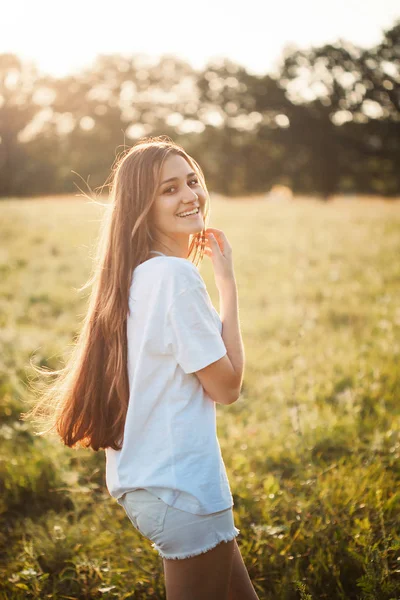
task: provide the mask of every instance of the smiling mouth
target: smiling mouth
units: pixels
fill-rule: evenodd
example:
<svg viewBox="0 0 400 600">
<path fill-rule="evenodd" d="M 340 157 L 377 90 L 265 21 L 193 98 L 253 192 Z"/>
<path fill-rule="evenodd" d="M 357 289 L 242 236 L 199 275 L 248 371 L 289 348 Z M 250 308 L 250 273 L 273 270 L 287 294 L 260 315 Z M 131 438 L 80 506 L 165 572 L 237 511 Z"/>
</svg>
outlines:
<svg viewBox="0 0 400 600">
<path fill-rule="evenodd" d="M 177 214 L 176 216 L 180 218 L 184 218 L 188 217 L 195 216 L 200 213 L 200 209 L 198 208 L 197 207 L 196 211 L 191 211 L 187 213 L 189 214 Z"/>
</svg>

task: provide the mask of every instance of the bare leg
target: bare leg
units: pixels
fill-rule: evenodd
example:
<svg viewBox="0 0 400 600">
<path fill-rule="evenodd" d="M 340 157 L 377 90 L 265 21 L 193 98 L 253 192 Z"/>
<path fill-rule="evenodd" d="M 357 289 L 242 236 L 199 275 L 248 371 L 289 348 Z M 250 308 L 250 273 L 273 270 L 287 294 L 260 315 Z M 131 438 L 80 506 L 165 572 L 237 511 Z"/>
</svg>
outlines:
<svg viewBox="0 0 400 600">
<path fill-rule="evenodd" d="M 228 600 L 259 600 L 258 596 L 253 586 L 239 549 L 236 539 L 234 539 L 234 551 Z"/>
<path fill-rule="evenodd" d="M 221 542 L 214 548 L 197 556 L 184 559 L 163 559 L 165 580 L 167 596 L 167 600 L 228 600 L 235 540 L 227 542 Z"/>
</svg>

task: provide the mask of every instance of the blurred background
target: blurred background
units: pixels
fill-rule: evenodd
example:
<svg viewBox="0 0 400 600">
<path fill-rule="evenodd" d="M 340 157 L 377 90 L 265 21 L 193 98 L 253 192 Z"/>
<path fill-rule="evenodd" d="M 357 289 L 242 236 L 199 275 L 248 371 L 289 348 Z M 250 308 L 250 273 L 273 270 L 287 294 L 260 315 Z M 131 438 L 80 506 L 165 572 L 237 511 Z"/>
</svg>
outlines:
<svg viewBox="0 0 400 600">
<path fill-rule="evenodd" d="M 294 193 L 314 194 L 326 199 L 335 194 L 376 194 L 392 197 L 400 193 L 400 98 L 400 7 L 397 0 L 366 0 L 361 4 L 353 0 L 295 2 L 288 0 L 273 4 L 249 0 L 245 10 L 237 11 L 226 1 L 190 5 L 180 0 L 164 4 L 140 3 L 115 0 L 110 9 L 92 1 L 80 2 L 72 0 L 61 14 L 49 0 L 35 2 L 17 1 L 9 4 L 4 15 L 0 44 L 0 197 L 72 193 L 80 177 L 97 187 L 105 182 L 116 154 L 142 136 L 166 134 L 185 147 L 202 165 L 211 191 L 231 196 L 265 193 L 275 185 L 288 186 Z"/>
</svg>

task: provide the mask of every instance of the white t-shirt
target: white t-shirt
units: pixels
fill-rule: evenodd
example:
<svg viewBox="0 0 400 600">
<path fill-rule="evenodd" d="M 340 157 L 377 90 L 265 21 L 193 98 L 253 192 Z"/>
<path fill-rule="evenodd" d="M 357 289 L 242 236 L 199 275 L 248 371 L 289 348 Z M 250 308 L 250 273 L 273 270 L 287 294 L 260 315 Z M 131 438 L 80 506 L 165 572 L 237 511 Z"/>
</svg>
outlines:
<svg viewBox="0 0 400 600">
<path fill-rule="evenodd" d="M 124 430 L 123 446 L 121 450 L 106 449 L 106 482 L 109 493 L 117 499 L 130 490 L 145 488 L 168 504 L 194 514 L 204 515 L 223 510 L 234 505 L 217 435 L 215 403 L 207 394 L 194 372 L 222 358 L 227 352 L 222 337 L 222 322 L 212 303 L 203 280 L 196 266 L 187 259 L 161 255 L 137 265 L 133 275 L 129 296 L 129 311 L 127 321 L 129 402 Z"/>
</svg>

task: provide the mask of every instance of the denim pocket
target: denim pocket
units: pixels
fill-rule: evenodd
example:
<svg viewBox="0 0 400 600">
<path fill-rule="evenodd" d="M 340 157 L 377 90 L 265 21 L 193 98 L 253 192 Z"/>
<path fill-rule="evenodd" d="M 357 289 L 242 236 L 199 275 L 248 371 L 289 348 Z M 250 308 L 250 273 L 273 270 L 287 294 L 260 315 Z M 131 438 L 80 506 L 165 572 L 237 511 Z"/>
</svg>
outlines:
<svg viewBox="0 0 400 600">
<path fill-rule="evenodd" d="M 127 515 L 136 529 L 146 537 L 150 539 L 163 531 L 164 527 L 165 519 L 169 506 L 164 501 L 143 489 L 127 492 L 122 499 L 121 503 Z"/>
</svg>

